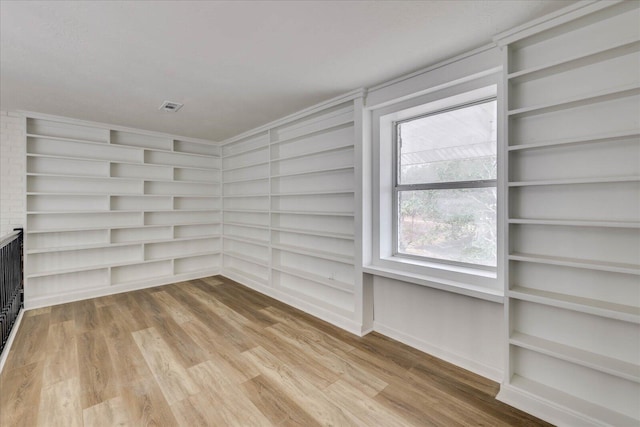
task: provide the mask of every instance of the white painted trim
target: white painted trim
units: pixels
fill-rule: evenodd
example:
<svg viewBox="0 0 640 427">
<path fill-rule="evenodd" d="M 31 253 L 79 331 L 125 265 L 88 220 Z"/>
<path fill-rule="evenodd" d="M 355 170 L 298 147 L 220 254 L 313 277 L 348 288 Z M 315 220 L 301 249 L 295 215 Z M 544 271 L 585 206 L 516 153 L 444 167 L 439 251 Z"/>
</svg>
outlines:
<svg viewBox="0 0 640 427">
<path fill-rule="evenodd" d="M 370 265 L 362 268 L 364 272 L 370 274 L 400 281 L 419 285 L 484 300 L 502 304 L 504 301 L 503 291 L 482 286 L 474 285 L 458 282 L 440 277 L 417 274 L 401 270 Z"/>
<path fill-rule="evenodd" d="M 530 393 L 508 384 L 501 384 L 500 390 L 496 397 L 497 400 L 519 409 L 539 418 L 558 426 L 576 426 L 585 427 L 606 426 L 609 424 L 596 420 L 551 401 Z"/>
<path fill-rule="evenodd" d="M 411 99 L 481 78 L 485 76 L 502 72 L 499 50 L 495 45 L 491 45 L 433 66 L 424 71 L 406 78 L 402 78 L 392 85 L 386 85 L 367 90 L 366 108 L 370 110 L 379 109 Z"/>
<path fill-rule="evenodd" d="M 222 276 L 237 282 L 249 288 L 282 302 L 349 332 L 360 337 L 372 331 L 362 326 L 363 325 L 353 320 L 342 316 L 274 288 L 248 280 L 232 272 L 223 270 L 221 273 Z"/>
<path fill-rule="evenodd" d="M 412 347 L 443 360 L 497 382 L 502 382 L 503 374 L 498 368 L 492 367 L 428 343 L 418 338 L 379 323 L 378 321 L 374 321 L 374 331 L 378 332 L 382 334 Z"/>
<path fill-rule="evenodd" d="M 609 7 L 622 2 L 623 0 L 583 0 L 544 16 L 498 34 L 493 37 L 494 42 L 501 48 L 507 45 L 549 29 L 577 19 L 581 17 Z"/>
<path fill-rule="evenodd" d="M 230 138 L 223 141 L 219 144 L 222 146 L 253 136 L 260 133 L 272 130 L 274 128 L 298 119 L 308 116 L 312 114 L 355 99 L 366 96 L 367 90 L 360 88 L 339 96 L 317 104 L 292 114 L 252 129 Z"/>
<path fill-rule="evenodd" d="M 33 298 L 25 301 L 25 309 L 33 309 L 56 305 L 94 298 L 142 289 L 170 284 L 178 282 L 212 276 L 220 274 L 219 269 L 213 269 L 202 271 L 175 275 L 160 279 L 143 280 L 135 283 L 102 287 L 94 289 L 63 293 L 52 296 Z"/>
<path fill-rule="evenodd" d="M 209 140 L 194 138 L 158 132 L 135 128 L 120 126 L 99 122 L 88 121 L 67 117 L 27 111 L 18 110 L 17 114 L 26 118 L 30 118 L 60 122 L 67 124 L 71 124 L 90 127 L 94 127 L 102 129 L 134 133 L 144 135 L 175 140 L 212 145 L 219 145 L 218 142 Z M 219 156 L 211 156 L 215 157 Z"/>
<path fill-rule="evenodd" d="M 0 356 L 0 374 L 1 374 L 9 353 L 18 330 L 22 320 L 25 310 L 23 307 L 20 311 L 13 326 L 12 330 L 8 338 L 4 348 Z"/>
<path fill-rule="evenodd" d="M 460 61 L 496 47 L 496 43 L 490 43 L 485 45 L 448 59 L 429 66 L 409 74 L 404 75 L 372 87 L 367 90 L 371 92 L 378 90 L 415 77 L 421 75 L 426 74 L 436 69 L 444 67 L 456 62 Z"/>
</svg>

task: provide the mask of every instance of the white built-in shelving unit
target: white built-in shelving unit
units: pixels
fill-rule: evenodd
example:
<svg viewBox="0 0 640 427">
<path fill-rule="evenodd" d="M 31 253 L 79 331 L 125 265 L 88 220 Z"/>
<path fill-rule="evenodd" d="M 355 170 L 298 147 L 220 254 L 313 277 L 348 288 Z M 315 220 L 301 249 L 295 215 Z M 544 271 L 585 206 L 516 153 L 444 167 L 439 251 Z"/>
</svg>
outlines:
<svg viewBox="0 0 640 427">
<path fill-rule="evenodd" d="M 354 197 L 358 183 L 356 175 L 356 116 L 361 113 L 359 101 L 363 94 L 359 91 L 346 97 L 323 104 L 224 142 L 222 146 L 223 184 L 223 259 L 222 274 L 349 329 L 355 331 L 360 323 L 355 318 L 356 303 L 354 294 L 361 281 L 360 264 L 356 259 L 355 228 L 359 211 Z"/>
<path fill-rule="evenodd" d="M 559 424 L 632 426 L 640 424 L 640 26 L 639 2 L 582 2 L 571 11 L 532 27 L 522 28 L 497 38 L 504 51 L 505 134 L 507 138 L 509 245 L 505 307 L 507 326 L 507 362 L 505 380 L 499 398 Z"/>
<path fill-rule="evenodd" d="M 176 138 L 169 136 L 35 115 L 26 115 L 26 153 L 27 157 L 25 251 L 25 305 L 30 308 L 219 273 L 221 217 L 219 146 L 205 141 Z"/>
</svg>

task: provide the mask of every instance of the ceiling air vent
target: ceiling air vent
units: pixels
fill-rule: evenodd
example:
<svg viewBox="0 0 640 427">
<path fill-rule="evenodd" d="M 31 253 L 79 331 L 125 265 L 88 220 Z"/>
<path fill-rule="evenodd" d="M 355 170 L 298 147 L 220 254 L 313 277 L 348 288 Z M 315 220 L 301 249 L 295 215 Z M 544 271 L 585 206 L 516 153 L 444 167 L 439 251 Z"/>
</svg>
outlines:
<svg viewBox="0 0 640 427">
<path fill-rule="evenodd" d="M 164 101 L 160 107 L 158 109 L 163 110 L 169 112 L 176 112 L 181 108 L 182 108 L 183 104 L 178 103 L 169 101 Z"/>
</svg>

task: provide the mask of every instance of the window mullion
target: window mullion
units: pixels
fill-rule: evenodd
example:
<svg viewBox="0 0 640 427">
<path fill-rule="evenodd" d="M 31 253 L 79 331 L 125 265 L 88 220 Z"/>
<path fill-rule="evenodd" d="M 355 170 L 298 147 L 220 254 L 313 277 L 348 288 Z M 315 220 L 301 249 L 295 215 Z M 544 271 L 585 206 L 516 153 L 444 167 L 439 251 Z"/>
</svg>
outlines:
<svg viewBox="0 0 640 427">
<path fill-rule="evenodd" d="M 396 184 L 395 189 L 399 191 L 413 191 L 426 190 L 449 189 L 479 188 L 493 187 L 497 187 L 497 180 L 493 179 L 493 180 L 463 181 L 462 181 L 431 183 L 411 184 Z"/>
</svg>

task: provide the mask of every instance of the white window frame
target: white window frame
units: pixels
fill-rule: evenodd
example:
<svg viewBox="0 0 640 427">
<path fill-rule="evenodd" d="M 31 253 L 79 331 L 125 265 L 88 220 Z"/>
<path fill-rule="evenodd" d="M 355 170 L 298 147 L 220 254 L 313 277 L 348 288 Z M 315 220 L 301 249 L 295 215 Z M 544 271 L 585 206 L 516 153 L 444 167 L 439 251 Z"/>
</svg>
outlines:
<svg viewBox="0 0 640 427">
<path fill-rule="evenodd" d="M 503 268 L 504 234 L 503 213 L 504 187 L 502 175 L 503 149 L 500 85 L 500 73 L 496 72 L 429 92 L 425 94 L 386 103 L 370 110 L 370 117 L 372 157 L 372 222 L 371 255 L 370 260 L 362 269 L 367 273 L 377 275 L 502 303 L 504 292 L 501 275 Z M 394 221 L 394 188 L 395 184 L 394 143 L 394 123 L 418 116 L 423 115 L 486 98 L 496 98 L 498 105 L 498 162 L 497 199 L 498 207 L 497 230 L 497 269 L 478 268 L 473 265 L 456 265 L 439 260 L 415 259 L 394 253 L 395 244 L 393 235 Z"/>
<path fill-rule="evenodd" d="M 400 165 L 397 128 L 398 124 L 408 121 L 436 115 L 476 105 L 497 101 L 497 96 L 493 95 L 450 106 L 423 114 L 421 114 L 393 122 L 393 131 L 392 142 L 393 146 L 392 171 L 393 180 L 392 221 L 392 253 L 393 257 L 398 257 L 412 259 L 419 261 L 423 261 L 484 270 L 491 271 L 496 271 L 497 267 L 481 265 L 481 264 L 470 263 L 402 253 L 398 252 L 399 242 L 399 219 L 398 215 L 399 207 L 399 192 L 404 191 L 414 191 L 440 189 L 492 188 L 497 188 L 497 179 L 489 179 L 473 181 L 464 181 L 429 183 L 405 184 L 399 183 L 399 169 Z"/>
</svg>

